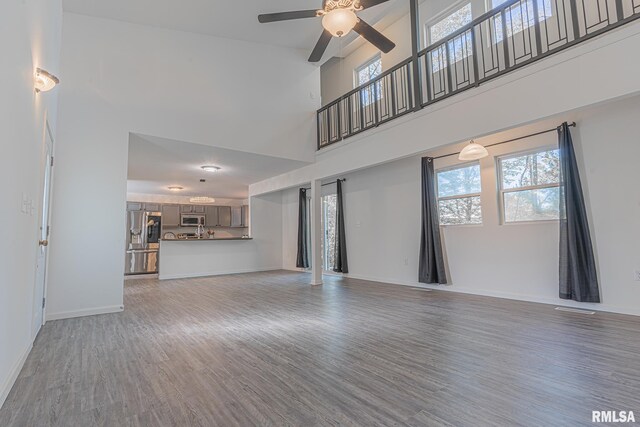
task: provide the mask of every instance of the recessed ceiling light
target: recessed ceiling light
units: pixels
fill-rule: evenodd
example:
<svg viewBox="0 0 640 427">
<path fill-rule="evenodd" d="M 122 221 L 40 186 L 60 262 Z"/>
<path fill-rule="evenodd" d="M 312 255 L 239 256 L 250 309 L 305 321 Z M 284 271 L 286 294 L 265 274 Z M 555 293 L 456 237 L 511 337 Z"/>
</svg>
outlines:
<svg viewBox="0 0 640 427">
<path fill-rule="evenodd" d="M 209 165 L 204 165 L 206 166 L 201 166 L 201 169 L 208 172 L 216 172 L 220 170 L 220 167 Z"/>
<path fill-rule="evenodd" d="M 179 186 L 169 186 L 168 189 L 172 191 L 179 191 L 183 190 L 183 187 Z"/>
</svg>

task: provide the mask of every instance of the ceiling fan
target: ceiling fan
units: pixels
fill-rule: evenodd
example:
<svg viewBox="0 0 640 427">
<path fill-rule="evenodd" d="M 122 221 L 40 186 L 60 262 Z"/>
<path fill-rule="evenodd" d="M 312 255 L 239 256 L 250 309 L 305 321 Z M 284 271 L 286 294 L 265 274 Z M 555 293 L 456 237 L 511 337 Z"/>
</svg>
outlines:
<svg viewBox="0 0 640 427">
<path fill-rule="evenodd" d="M 348 34 L 352 29 L 383 52 L 387 53 L 395 47 L 394 43 L 357 16 L 355 12 L 383 3 L 389 0 L 323 0 L 322 10 L 304 10 L 278 13 L 262 14 L 258 16 L 258 22 L 265 23 L 288 20 L 318 17 L 322 17 L 322 23 L 324 30 L 314 48 L 308 60 L 310 62 L 318 62 L 322 57 L 332 37 L 342 37 Z"/>
</svg>

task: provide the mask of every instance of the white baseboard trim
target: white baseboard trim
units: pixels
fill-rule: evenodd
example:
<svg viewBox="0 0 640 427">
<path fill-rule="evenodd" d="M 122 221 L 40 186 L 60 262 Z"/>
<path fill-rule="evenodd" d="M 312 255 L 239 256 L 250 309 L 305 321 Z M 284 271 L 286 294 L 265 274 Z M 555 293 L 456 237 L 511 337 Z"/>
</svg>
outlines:
<svg viewBox="0 0 640 427">
<path fill-rule="evenodd" d="M 12 388 L 15 382 L 25 363 L 30 352 L 33 347 L 33 343 L 30 343 L 25 350 L 21 356 L 16 362 L 12 368 L 7 379 L 4 382 L 0 391 L 0 407 L 1 409 Z"/>
<path fill-rule="evenodd" d="M 116 305 L 114 306 L 108 306 L 92 308 L 70 311 L 47 314 L 46 319 L 48 321 L 66 319 L 71 318 L 114 313 L 121 312 L 125 309 L 123 305 Z"/>
<path fill-rule="evenodd" d="M 251 269 L 244 269 L 223 271 L 209 272 L 191 273 L 179 274 L 181 273 L 173 274 L 164 274 L 161 272 L 159 276 L 159 280 L 185 279 L 188 278 L 209 277 L 223 275 L 240 274 L 249 273 L 253 273 L 269 271 L 282 270 L 282 266 L 275 267 L 266 267 Z"/>
<path fill-rule="evenodd" d="M 629 315 L 640 316 L 640 308 L 634 308 L 614 306 L 603 303 L 582 303 L 564 300 L 559 298 L 547 298 L 535 296 L 482 290 L 471 289 L 452 285 L 430 285 L 417 282 L 398 281 L 393 279 L 386 278 L 382 279 L 355 274 L 347 274 L 345 277 L 387 284 L 430 289 L 474 295 L 522 301 L 545 304 L 556 306 L 585 309 L 604 312 Z"/>
</svg>

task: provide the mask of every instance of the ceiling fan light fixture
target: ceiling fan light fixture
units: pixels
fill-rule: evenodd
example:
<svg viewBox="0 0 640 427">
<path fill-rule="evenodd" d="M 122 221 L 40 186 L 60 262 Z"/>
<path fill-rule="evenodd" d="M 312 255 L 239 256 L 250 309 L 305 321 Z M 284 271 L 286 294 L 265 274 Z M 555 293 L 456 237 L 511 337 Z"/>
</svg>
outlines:
<svg viewBox="0 0 640 427">
<path fill-rule="evenodd" d="M 336 8 L 323 15 L 322 24 L 325 29 L 335 37 L 342 37 L 348 34 L 355 26 L 358 20 L 357 16 L 353 10 L 345 8 Z"/>
<path fill-rule="evenodd" d="M 470 143 L 465 146 L 459 154 L 458 159 L 463 161 L 474 160 L 480 159 L 488 156 L 489 154 L 486 148 L 472 140 L 471 139 Z"/>
</svg>

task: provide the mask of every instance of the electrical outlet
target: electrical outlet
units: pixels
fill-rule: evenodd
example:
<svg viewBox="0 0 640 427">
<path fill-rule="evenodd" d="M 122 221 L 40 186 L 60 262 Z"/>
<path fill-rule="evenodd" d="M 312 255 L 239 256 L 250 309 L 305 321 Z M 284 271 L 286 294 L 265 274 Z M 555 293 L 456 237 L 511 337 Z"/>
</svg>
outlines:
<svg viewBox="0 0 640 427">
<path fill-rule="evenodd" d="M 407 266 L 409 265 L 409 260 L 410 259 L 406 258 L 404 260 L 404 265 Z"/>
<path fill-rule="evenodd" d="M 640 281 L 640 270 L 636 270 L 635 273 L 635 281 Z"/>
</svg>

